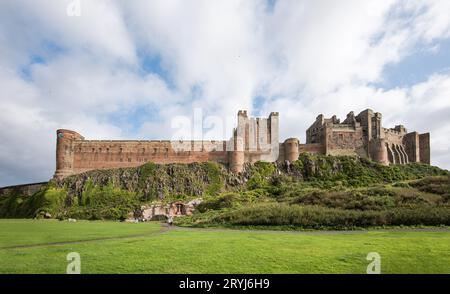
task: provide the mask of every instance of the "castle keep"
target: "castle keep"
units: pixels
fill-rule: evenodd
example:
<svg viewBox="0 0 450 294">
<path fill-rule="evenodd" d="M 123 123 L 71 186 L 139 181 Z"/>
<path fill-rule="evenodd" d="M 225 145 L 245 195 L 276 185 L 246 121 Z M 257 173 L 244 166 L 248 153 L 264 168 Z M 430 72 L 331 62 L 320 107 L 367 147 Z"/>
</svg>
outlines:
<svg viewBox="0 0 450 294">
<path fill-rule="evenodd" d="M 391 164 L 404 164 L 412 162 L 418 162 L 430 164 L 430 133 L 420 134 L 416 132 L 407 132 L 406 128 L 402 125 L 398 125 L 393 128 L 386 128 L 382 127 L 382 114 L 368 109 L 355 116 L 353 112 L 350 112 L 342 123 L 334 116 L 327 120 L 323 115 L 319 115 L 316 120 L 306 131 L 306 145 L 315 144 L 322 146 L 322 153 L 329 155 L 352 155 L 356 154 L 361 157 L 370 159 L 386 165 Z"/>
<path fill-rule="evenodd" d="M 401 124 L 392 129 L 382 127 L 381 114 L 368 109 L 355 116 L 351 111 L 342 123 L 334 116 L 329 120 L 320 115 L 306 132 L 306 144 L 301 144 L 298 138 L 290 138 L 281 143 L 279 141 L 279 113 L 273 112 L 266 118 L 250 118 L 245 111 L 239 111 L 237 127 L 233 131 L 232 137 L 228 140 L 216 141 L 124 140 L 87 140 L 75 131 L 61 129 L 57 131 L 56 165 L 55 178 L 61 178 L 91 170 L 130 167 L 135 167 L 150 162 L 163 164 L 170 163 L 185 163 L 214 161 L 227 165 L 232 172 L 241 172 L 245 163 L 253 163 L 257 161 L 280 162 L 296 160 L 301 152 L 305 152 L 335 155 L 356 155 L 385 164 L 403 164 L 414 162 L 430 163 L 430 148 L 429 133 L 421 134 L 409 132 Z"/>
</svg>

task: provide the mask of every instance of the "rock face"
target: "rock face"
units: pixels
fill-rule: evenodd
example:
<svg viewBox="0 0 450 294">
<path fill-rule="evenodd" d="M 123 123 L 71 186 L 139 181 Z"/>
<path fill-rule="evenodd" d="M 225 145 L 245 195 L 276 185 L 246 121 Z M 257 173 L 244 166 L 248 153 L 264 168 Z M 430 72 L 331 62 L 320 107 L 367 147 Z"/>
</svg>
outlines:
<svg viewBox="0 0 450 294">
<path fill-rule="evenodd" d="M 100 186 L 112 185 L 114 188 L 137 193 L 143 202 L 165 201 L 175 195 L 183 195 L 189 198 L 199 198 L 206 194 L 213 195 L 221 192 L 242 190 L 246 188 L 248 181 L 256 176 L 260 176 L 268 180 L 279 175 L 287 175 L 301 181 L 309 178 L 322 177 L 326 175 L 343 172 L 342 159 L 322 156 L 317 157 L 301 156 L 302 160 L 291 162 L 287 161 L 275 163 L 253 164 L 245 163 L 241 173 L 230 173 L 225 166 L 212 162 L 185 164 L 171 164 L 161 165 L 148 163 L 136 168 L 129 168 L 105 170 L 96 170 L 70 176 L 61 180 L 56 180 L 56 185 L 61 188 L 65 186 L 69 197 L 78 197 L 80 200 L 87 185 Z M 355 157 L 350 161 L 359 162 L 359 158 Z"/>
<path fill-rule="evenodd" d="M 129 168 L 91 171 L 72 176 L 56 181 L 57 187 L 66 187 L 69 196 L 81 197 L 84 189 L 89 184 L 96 186 L 106 186 L 110 184 L 114 187 L 139 194 L 142 201 L 153 201 L 166 199 L 170 196 L 177 195 L 184 195 L 192 197 L 199 197 L 206 193 L 213 194 L 223 189 L 226 184 L 229 173 L 224 166 L 211 162 L 203 163 L 158 165 L 152 163 L 148 163 L 136 168 Z"/>
<path fill-rule="evenodd" d="M 167 218 L 170 216 L 175 217 L 187 215 L 192 215 L 195 210 L 196 206 L 203 201 L 200 199 L 195 199 L 188 202 L 184 202 L 178 201 L 167 204 L 161 203 L 155 203 L 147 205 L 143 205 L 140 209 L 138 209 L 129 215 L 128 220 L 148 221 L 151 220 L 159 220 L 163 218 Z"/>
</svg>

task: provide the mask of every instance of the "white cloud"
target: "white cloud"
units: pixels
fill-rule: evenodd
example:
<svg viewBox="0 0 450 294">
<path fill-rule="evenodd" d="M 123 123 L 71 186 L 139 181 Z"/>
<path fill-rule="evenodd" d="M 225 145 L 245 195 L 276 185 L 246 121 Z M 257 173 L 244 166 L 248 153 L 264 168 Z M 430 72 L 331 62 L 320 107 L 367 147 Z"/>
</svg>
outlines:
<svg viewBox="0 0 450 294">
<path fill-rule="evenodd" d="M 33 1 L 21 0 L 14 1 L 1 1 L 0 6 L 0 15 L 2 22 L 1 35 L 10 46 L 3 45 L 1 49 L 12 49 L 8 57 L 13 57 L 12 62 L 21 62 L 30 52 L 35 53 L 44 41 L 53 41 L 71 51 L 78 51 L 84 54 L 95 54 L 97 58 L 114 58 L 126 62 L 135 62 L 135 47 L 127 31 L 121 12 L 113 1 L 104 0 L 88 1 L 81 1 L 81 16 L 68 17 L 66 10 L 67 6 L 74 0 L 64 0 L 60 1 L 46 0 Z"/>
<path fill-rule="evenodd" d="M 264 7 L 261 1 L 135 1 L 122 3 L 128 19 L 132 19 L 130 26 L 139 43 L 150 52 L 161 56 L 164 65 L 171 73 L 179 91 L 184 95 L 190 95 L 192 87 L 201 87 L 202 93 L 201 97 L 203 105 L 209 108 L 235 112 L 239 108 L 250 108 L 252 96 L 266 74 L 269 77 L 265 67 L 266 59 L 264 55 L 266 51 L 263 45 L 263 31 L 262 24 L 258 22 L 262 16 Z"/>
</svg>

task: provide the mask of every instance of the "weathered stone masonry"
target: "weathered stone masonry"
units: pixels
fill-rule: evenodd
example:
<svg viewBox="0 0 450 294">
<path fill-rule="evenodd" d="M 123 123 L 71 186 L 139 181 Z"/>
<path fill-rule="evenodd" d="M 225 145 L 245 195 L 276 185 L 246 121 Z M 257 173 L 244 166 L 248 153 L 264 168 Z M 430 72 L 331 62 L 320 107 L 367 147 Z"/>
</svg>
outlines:
<svg viewBox="0 0 450 294">
<path fill-rule="evenodd" d="M 230 170 L 234 172 L 242 171 L 244 164 L 248 162 L 252 163 L 260 160 L 272 162 L 279 161 L 293 161 L 297 159 L 300 153 L 305 152 L 336 155 L 356 155 L 386 164 L 402 164 L 414 162 L 430 163 L 430 144 L 429 133 L 421 134 L 414 132 L 408 133 L 403 126 L 397 126 L 393 129 L 383 128 L 381 124 L 381 114 L 368 109 L 355 116 L 351 111 L 342 123 L 334 116 L 330 119 L 325 119 L 321 114 L 306 132 L 306 144 L 300 144 L 299 138 L 287 138 L 283 143 L 279 143 L 279 113 L 273 112 L 266 118 L 249 118 L 246 111 L 238 111 L 238 123 L 230 139 L 221 141 L 204 141 L 124 140 L 85 140 L 83 136 L 74 131 L 61 129 L 57 131 L 56 165 L 55 178 L 63 178 L 69 175 L 85 172 L 89 170 L 139 166 L 147 162 L 151 162 L 163 164 L 170 163 L 185 163 L 215 161 L 229 166 Z"/>
<path fill-rule="evenodd" d="M 430 164 L 430 148 L 429 133 L 421 134 L 414 132 L 407 132 L 406 128 L 402 125 L 395 126 L 395 128 L 386 128 L 382 127 L 382 115 L 369 109 L 366 109 L 356 116 L 351 111 L 342 123 L 334 116 L 329 119 L 324 118 L 323 115 L 319 115 L 316 120 L 308 129 L 306 133 L 306 145 L 313 144 L 318 144 L 323 147 L 322 154 L 339 155 L 353 155 L 355 153 L 361 157 L 371 159 L 386 165 L 391 164 L 404 164 L 412 162 L 418 162 Z"/>
</svg>

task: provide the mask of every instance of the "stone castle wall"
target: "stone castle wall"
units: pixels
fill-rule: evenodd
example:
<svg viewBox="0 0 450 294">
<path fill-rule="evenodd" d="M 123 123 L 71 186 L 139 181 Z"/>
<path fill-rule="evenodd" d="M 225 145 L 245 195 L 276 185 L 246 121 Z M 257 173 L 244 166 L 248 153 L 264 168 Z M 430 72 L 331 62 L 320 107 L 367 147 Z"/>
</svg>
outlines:
<svg viewBox="0 0 450 294">
<path fill-rule="evenodd" d="M 418 162 L 430 164 L 430 148 L 429 133 L 423 134 L 419 134 L 416 132 L 408 132 L 404 126 L 399 125 L 394 128 L 386 128 L 382 127 L 382 115 L 371 110 L 367 109 L 356 116 L 351 111 L 342 123 L 334 116 L 329 119 L 324 118 L 323 115 L 319 115 L 307 131 L 307 143 L 319 144 L 323 146 L 323 153 L 331 155 L 357 155 L 361 157 L 366 158 L 385 164 L 406 164 L 412 162 Z"/>
<path fill-rule="evenodd" d="M 430 135 L 429 133 L 419 134 L 419 150 L 420 162 L 427 164 L 430 164 Z"/>
<path fill-rule="evenodd" d="M 68 134 L 66 130 L 58 130 L 58 137 L 64 147 L 59 149 L 57 157 L 57 165 L 60 169 L 54 174 L 58 177 L 61 173 L 62 177 L 72 174 L 75 174 L 95 169 L 104 169 L 134 167 L 139 166 L 147 162 L 152 162 L 160 164 L 175 163 L 186 163 L 212 161 L 228 164 L 228 154 L 226 150 L 225 141 L 189 141 L 185 142 L 157 141 L 133 141 L 89 140 L 79 139 L 69 140 L 60 140 L 66 137 Z"/>
<path fill-rule="evenodd" d="M 280 145 L 278 135 L 278 113 L 271 113 L 268 118 L 248 118 L 246 111 L 239 111 L 238 116 L 238 123 L 231 138 L 225 141 L 180 141 L 158 140 L 85 140 L 83 136 L 74 131 L 62 129 L 57 131 L 57 149 L 56 156 L 57 166 L 54 178 L 63 178 L 69 175 L 81 173 L 89 170 L 134 167 L 139 166 L 147 162 L 152 162 L 160 164 L 177 163 L 187 163 L 213 161 L 228 165 L 233 172 L 241 172 L 246 162 L 267 161 L 273 162 L 280 159 L 279 149 Z"/>
<path fill-rule="evenodd" d="M 0 200 L 3 196 L 10 195 L 13 193 L 20 195 L 31 196 L 42 189 L 45 188 L 48 183 L 49 182 L 40 182 L 38 183 L 34 183 L 19 185 L 9 186 L 0 188 Z"/>
<path fill-rule="evenodd" d="M 273 111 L 267 118 L 249 118 L 246 111 L 238 111 L 237 126 L 229 140 L 215 141 L 121 140 L 87 140 L 77 132 L 61 129 L 57 131 L 56 165 L 55 178 L 62 178 L 70 175 L 96 169 L 104 169 L 134 167 L 150 162 L 161 164 L 174 163 L 185 163 L 213 161 L 227 165 L 232 172 L 242 172 L 245 163 L 260 161 L 295 161 L 301 153 L 305 152 L 332 155 L 355 155 L 377 161 L 383 164 L 402 164 L 414 162 L 430 163 L 430 140 L 429 134 L 410 133 L 401 125 L 391 129 L 383 128 L 381 124 L 381 114 L 368 109 L 355 116 L 351 111 L 342 123 L 336 116 L 328 119 L 321 114 L 306 132 L 306 144 L 302 144 L 298 138 L 287 138 L 283 143 L 279 143 L 279 114 Z"/>
</svg>

